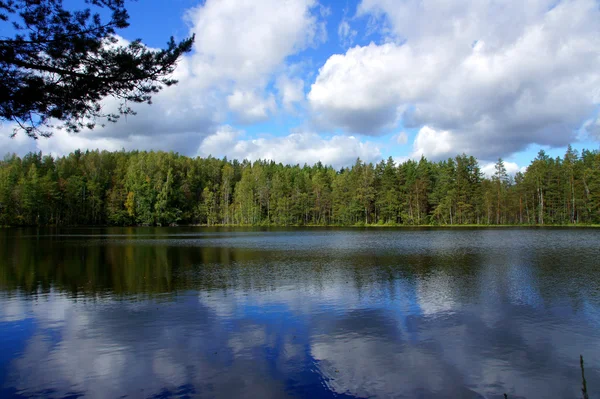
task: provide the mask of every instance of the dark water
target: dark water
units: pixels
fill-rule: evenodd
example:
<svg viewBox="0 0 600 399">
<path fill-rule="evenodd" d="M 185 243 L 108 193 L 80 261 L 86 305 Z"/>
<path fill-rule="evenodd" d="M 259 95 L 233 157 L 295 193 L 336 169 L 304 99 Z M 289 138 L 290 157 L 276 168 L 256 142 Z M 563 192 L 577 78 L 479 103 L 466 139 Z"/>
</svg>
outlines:
<svg viewBox="0 0 600 399">
<path fill-rule="evenodd" d="M 506 391 L 510 398 L 581 398 L 580 354 L 584 354 L 590 398 L 600 398 L 600 229 L 313 230 L 227 230 L 192 228 L 134 229 L 0 230 L 0 397 L 181 398 L 389 397 L 422 398 L 501 398 Z"/>
</svg>

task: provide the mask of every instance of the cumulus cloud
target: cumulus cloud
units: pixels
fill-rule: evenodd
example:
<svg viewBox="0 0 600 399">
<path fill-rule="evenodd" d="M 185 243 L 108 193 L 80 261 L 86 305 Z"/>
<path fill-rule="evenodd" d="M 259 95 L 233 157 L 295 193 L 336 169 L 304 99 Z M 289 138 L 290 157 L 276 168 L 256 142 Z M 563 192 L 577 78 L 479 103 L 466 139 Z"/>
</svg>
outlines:
<svg viewBox="0 0 600 399">
<path fill-rule="evenodd" d="M 223 121 L 227 110 L 232 112 L 237 122 L 245 124 L 263 121 L 275 112 L 276 107 L 273 95 L 264 91 L 273 74 L 281 69 L 287 57 L 319 42 L 322 38 L 322 29 L 317 2 L 313 0 L 291 0 L 284 3 L 273 0 L 254 2 L 234 0 L 209 0 L 201 5 L 188 11 L 186 16 L 196 37 L 193 54 L 186 57 L 176 71 L 180 83 L 173 88 L 173 97 L 164 102 L 170 105 L 170 113 L 166 115 L 157 114 L 165 117 L 168 123 L 182 119 L 196 118 L 206 110 L 211 123 L 195 123 L 196 129 L 190 130 L 189 126 L 178 131 L 196 131 L 202 134 L 217 126 L 211 122 Z"/>
<path fill-rule="evenodd" d="M 413 143 L 413 149 L 410 155 L 404 159 L 419 159 L 422 155 L 434 160 L 439 160 L 449 158 L 461 153 L 472 154 L 476 149 L 478 143 L 485 146 L 485 143 L 479 143 L 476 137 L 471 143 L 462 136 L 455 135 L 450 131 L 439 131 L 427 126 L 423 126 L 418 132 Z M 515 162 L 503 161 L 508 174 L 513 176 L 519 171 L 524 172 L 527 167 L 519 167 Z M 496 159 L 492 162 L 484 162 L 481 167 L 482 172 L 488 177 L 494 176 Z"/>
<path fill-rule="evenodd" d="M 308 98 L 317 119 L 321 125 L 332 127 L 336 126 L 355 133 L 376 134 L 395 125 L 398 118 L 398 108 L 401 104 L 397 101 L 399 92 L 405 92 L 417 84 L 418 75 L 415 71 L 412 77 L 406 75 L 404 80 L 398 78 L 410 72 L 398 58 L 397 50 L 404 51 L 393 44 L 379 46 L 372 44 L 365 47 L 354 47 L 344 55 L 337 54 L 330 57 L 320 70 L 315 82 L 311 87 Z"/>
<path fill-rule="evenodd" d="M 281 64 L 287 56 L 303 49 L 321 39 L 319 20 L 313 10 L 318 4 L 313 0 L 294 0 L 283 2 L 275 0 L 268 0 L 257 2 L 233 0 L 209 0 L 203 5 L 189 11 L 188 18 L 193 25 L 193 32 L 197 34 L 195 46 L 198 71 L 209 69 L 213 78 L 229 78 L 241 83 L 254 85 L 258 82 L 266 83 L 269 74 Z"/>
<path fill-rule="evenodd" d="M 299 132 L 280 137 L 264 137 L 253 139 L 245 139 L 243 131 L 236 130 L 230 126 L 223 126 L 216 133 L 209 136 L 201 143 L 197 155 L 206 156 L 211 155 L 217 157 L 254 160 L 261 159 L 269 159 L 278 162 L 293 164 L 312 164 L 320 161 L 324 164 L 339 167 L 349 165 L 355 162 L 358 157 L 365 161 L 378 161 L 381 157 L 380 149 L 373 143 L 368 141 L 361 141 L 354 136 L 336 135 L 324 139 L 316 133 L 304 132 Z"/>
<path fill-rule="evenodd" d="M 407 127 L 421 127 L 425 125 L 437 132 L 446 132 L 453 139 L 447 155 L 463 152 L 462 146 L 467 144 L 473 154 L 482 158 L 492 159 L 525 149 L 531 143 L 554 146 L 565 145 L 575 138 L 574 133 L 597 107 L 600 97 L 600 27 L 596 22 L 600 16 L 600 11 L 593 0 L 556 1 L 544 0 L 524 3 L 517 8 L 512 2 L 433 1 L 425 4 L 416 0 L 399 3 L 391 0 L 363 0 L 357 14 L 383 18 L 390 29 L 381 32 L 388 37 L 385 43 L 351 48 L 344 54 L 332 55 L 320 70 L 308 96 L 317 122 L 363 134 L 380 134 L 395 126 L 401 120 Z M 441 155 L 440 146 L 433 146 L 434 152 Z"/>
<path fill-rule="evenodd" d="M 173 88 L 173 95 L 178 101 L 171 97 L 166 101 L 170 106 L 170 113 L 165 116 L 168 123 L 179 120 L 197 118 L 206 110 L 211 117 L 210 122 L 223 121 L 226 111 L 232 112 L 236 122 L 245 124 L 263 121 L 275 112 L 276 106 L 273 94 L 264 93 L 269 80 L 284 66 L 287 57 L 319 42 L 322 38 L 322 26 L 318 15 L 318 3 L 314 0 L 291 0 L 284 3 L 274 0 L 255 2 L 235 0 L 209 0 L 201 5 L 188 11 L 186 17 L 192 27 L 190 31 L 196 35 L 193 54 L 184 58 L 183 63 L 177 69 L 179 84 Z M 198 131 L 202 134 L 217 126 L 211 123 L 195 123 L 196 129 L 190 130 L 189 126 L 178 131 Z M 286 101 L 295 101 L 289 92 Z M 195 104 L 192 109 L 185 104 Z"/>
<path fill-rule="evenodd" d="M 289 112 L 293 112 L 296 105 L 301 103 L 304 99 L 304 81 L 299 78 L 292 78 L 286 75 L 282 75 L 276 80 L 275 85 L 277 89 L 280 100 L 285 110 Z"/>
<path fill-rule="evenodd" d="M 271 95 L 266 98 L 261 98 L 257 93 L 250 91 L 243 91 L 237 90 L 227 97 L 229 109 L 236 113 L 237 120 L 243 123 L 252 123 L 266 120 L 275 112 L 276 108 L 275 100 L 273 95 Z"/>
<path fill-rule="evenodd" d="M 431 157 L 435 159 L 449 154 L 452 150 L 453 146 L 453 138 L 451 132 L 447 131 L 437 131 L 428 126 L 424 126 L 419 131 L 415 139 L 413 147 L 413 157 L 419 157 L 423 155 Z"/>
</svg>

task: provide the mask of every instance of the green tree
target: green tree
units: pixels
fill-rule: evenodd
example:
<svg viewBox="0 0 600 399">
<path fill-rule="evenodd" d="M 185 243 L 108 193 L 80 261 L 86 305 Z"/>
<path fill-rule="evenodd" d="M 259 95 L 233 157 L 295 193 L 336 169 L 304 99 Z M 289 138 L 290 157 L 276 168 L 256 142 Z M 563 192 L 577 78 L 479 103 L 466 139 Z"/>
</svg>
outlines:
<svg viewBox="0 0 600 399">
<path fill-rule="evenodd" d="M 77 151 L 57 159 L 33 152 L 22 157 L 6 156 L 0 163 L 0 224 L 5 225 L 24 225 L 169 224 L 175 222 L 213 224 L 222 223 L 251 225 L 266 224 L 288 225 L 335 224 L 343 225 L 400 223 L 405 225 L 426 224 L 448 225 L 476 223 L 539 224 L 600 223 L 600 152 L 583 150 L 580 155 L 570 147 L 563 158 L 552 159 L 541 151 L 525 171 L 510 177 L 500 159 L 496 166 L 496 173 L 490 178 L 483 177 L 475 158 L 463 154 L 434 164 L 423 157 L 419 162 L 409 160 L 396 166 L 391 158 L 375 165 L 358 160 L 352 167 L 337 170 L 319 163 L 312 166 L 284 165 L 268 161 L 243 162 L 203 158 L 194 159 L 167 152 L 124 152 Z"/>
<path fill-rule="evenodd" d="M 13 37 L 0 39 L 0 118 L 17 124 L 22 131 L 34 138 L 51 134 L 48 129 L 42 130 L 56 119 L 71 131 L 77 131 L 84 127 L 94 128 L 96 118 L 105 118 L 109 121 L 116 121 L 121 114 L 134 114 L 128 103 L 150 103 L 151 97 L 163 87 L 175 84 L 176 80 L 169 77 L 181 55 L 191 50 L 194 38 L 189 38 L 177 43 L 171 38 L 164 50 L 153 50 L 146 47 L 138 40 L 123 45 L 116 37 L 116 31 L 127 27 L 129 17 L 123 0 L 91 0 L 86 2 L 95 8 L 94 13 L 91 8 L 74 11 L 64 8 L 62 0 L 11 0 L 0 2 L 0 21 L 15 32 Z M 116 97 L 121 103 L 117 112 L 106 114 L 102 111 L 101 100 L 108 96 Z"/>
<path fill-rule="evenodd" d="M 23 189 L 22 200 L 24 216 L 24 220 L 26 224 L 31 225 L 39 224 L 40 220 L 40 212 L 42 201 L 42 189 L 40 180 L 38 174 L 37 168 L 35 164 L 31 164 L 29 168 L 26 176 L 24 176 L 22 183 Z"/>
<path fill-rule="evenodd" d="M 501 220 L 503 205 L 503 200 L 505 197 L 505 191 L 508 185 L 509 177 L 505 167 L 504 162 L 500 157 L 495 165 L 495 170 L 492 179 L 494 183 L 496 192 L 496 224 L 500 224 Z"/>
<path fill-rule="evenodd" d="M 376 197 L 376 205 L 379 210 L 380 220 L 384 223 L 393 224 L 397 223 L 398 215 L 400 208 L 399 188 L 398 173 L 393 159 L 390 156 L 385 163 L 383 161 L 379 164 L 377 169 L 380 181 L 379 188 Z"/>
<path fill-rule="evenodd" d="M 166 179 L 162 185 L 156 199 L 155 208 L 155 214 L 156 212 L 155 220 L 162 225 L 167 225 L 179 221 L 181 211 L 178 209 L 173 207 L 172 204 L 174 195 L 173 180 L 173 169 L 169 168 Z"/>
<path fill-rule="evenodd" d="M 234 170 L 232 165 L 228 163 L 225 163 L 222 169 L 221 197 L 221 206 L 222 224 L 228 224 L 232 223 L 231 210 L 230 211 L 234 180 Z"/>
</svg>

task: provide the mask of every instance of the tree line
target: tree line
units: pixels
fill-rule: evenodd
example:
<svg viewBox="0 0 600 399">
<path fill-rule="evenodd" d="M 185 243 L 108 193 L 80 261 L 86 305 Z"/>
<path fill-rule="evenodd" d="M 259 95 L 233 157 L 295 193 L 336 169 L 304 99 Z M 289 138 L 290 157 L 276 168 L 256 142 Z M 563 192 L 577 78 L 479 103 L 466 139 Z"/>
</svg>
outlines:
<svg viewBox="0 0 600 399">
<path fill-rule="evenodd" d="M 396 164 L 391 157 L 375 164 L 357 160 L 353 166 L 337 170 L 319 163 L 312 166 L 288 165 L 262 160 L 254 162 L 212 158 L 192 158 L 171 152 L 77 151 L 62 157 L 30 153 L 22 157 L 7 155 L 0 163 L 0 225 L 11 226 L 76 225 L 156 225 L 191 224 L 218 225 L 465 225 L 472 224 L 495 225 L 568 225 L 600 223 L 600 151 L 584 150 L 580 153 L 569 146 L 563 158 L 551 158 L 542 149 L 524 172 L 509 175 L 501 158 L 495 165 L 495 173 L 490 177 L 484 176 L 476 158 L 464 154 L 438 162 L 429 161 L 425 157 Z"/>
</svg>

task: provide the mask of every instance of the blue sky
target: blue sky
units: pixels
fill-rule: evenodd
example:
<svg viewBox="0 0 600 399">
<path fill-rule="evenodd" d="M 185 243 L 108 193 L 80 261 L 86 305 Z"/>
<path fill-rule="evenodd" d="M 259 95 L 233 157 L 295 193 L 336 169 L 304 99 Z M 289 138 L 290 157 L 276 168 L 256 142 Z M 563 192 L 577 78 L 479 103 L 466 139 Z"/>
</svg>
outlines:
<svg viewBox="0 0 600 399">
<path fill-rule="evenodd" d="M 337 167 L 352 164 L 357 157 L 373 162 L 391 156 L 398 161 L 423 156 L 437 160 L 465 152 L 477 156 L 484 168 L 499 157 L 504 158 L 511 173 L 527 165 L 542 147 L 552 156 L 562 156 L 569 142 L 576 148 L 599 149 L 600 123 L 597 119 L 600 90 L 600 10 L 596 0 L 475 1 L 365 0 L 355 1 L 277 0 L 173 0 L 169 1 L 147 0 L 128 4 L 131 27 L 118 33 L 126 40 L 141 38 L 148 47 L 162 47 L 171 35 L 179 39 L 196 32 L 195 50 L 182 59 L 174 75 L 181 82 L 156 96 L 153 105 L 137 107 L 138 115 L 103 128 L 71 135 L 58 130 L 52 138 L 33 141 L 21 135 L 10 141 L 11 126 L 2 125 L 0 144 L 4 152 L 24 153 L 35 149 L 61 156 L 75 149 L 142 149 L 171 150 L 190 155 L 256 159 L 269 158 L 286 163 L 312 163 L 319 160 Z M 115 100 L 105 99 L 105 108 L 116 107 Z"/>
</svg>

